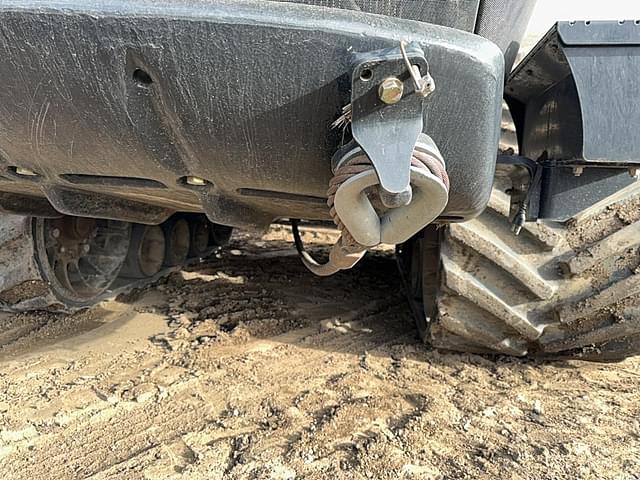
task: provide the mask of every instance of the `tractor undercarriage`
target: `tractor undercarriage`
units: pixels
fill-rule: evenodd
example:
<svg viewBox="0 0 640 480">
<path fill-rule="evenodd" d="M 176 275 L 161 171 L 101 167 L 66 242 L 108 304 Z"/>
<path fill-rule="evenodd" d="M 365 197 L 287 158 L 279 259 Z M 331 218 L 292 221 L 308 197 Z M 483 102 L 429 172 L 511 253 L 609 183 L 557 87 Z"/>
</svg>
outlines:
<svg viewBox="0 0 640 480">
<path fill-rule="evenodd" d="M 0 9 L 0 210 L 6 213 L 0 228 L 0 304 L 7 309 L 78 309 L 210 254 L 229 238 L 231 227 L 265 227 L 276 220 L 291 219 L 295 243 L 306 267 L 321 277 L 355 266 L 368 250 L 380 244 L 398 245 L 398 259 L 423 338 L 438 348 L 520 355 L 568 355 L 609 361 L 637 352 L 640 343 L 638 219 L 637 175 L 640 168 L 640 139 L 635 133 L 640 111 L 632 100 L 640 77 L 639 22 L 561 22 L 509 73 L 532 2 L 509 2 L 508 43 L 498 32 L 499 3 L 479 0 L 458 7 L 456 24 L 429 0 L 418 10 L 399 0 L 391 11 L 379 11 L 366 2 L 338 2 L 324 9 L 315 2 L 244 1 L 104 2 L 92 7 L 77 1 L 8 1 Z M 298 230 L 299 220 L 333 221 L 341 233 L 325 264 L 317 262 L 304 248 Z M 505 98 L 513 117 L 518 150 L 497 152 Z"/>
</svg>

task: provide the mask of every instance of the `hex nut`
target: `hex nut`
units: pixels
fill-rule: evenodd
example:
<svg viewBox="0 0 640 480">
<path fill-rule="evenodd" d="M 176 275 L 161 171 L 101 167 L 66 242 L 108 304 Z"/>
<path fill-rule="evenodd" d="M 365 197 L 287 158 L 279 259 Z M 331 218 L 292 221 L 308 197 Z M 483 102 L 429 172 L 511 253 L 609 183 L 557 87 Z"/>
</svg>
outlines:
<svg viewBox="0 0 640 480">
<path fill-rule="evenodd" d="M 404 85 L 402 81 L 395 77 L 388 77 L 382 81 L 379 87 L 378 92 L 380 100 L 386 104 L 390 105 L 398 103 L 401 99 L 403 94 L 404 89 Z"/>
</svg>

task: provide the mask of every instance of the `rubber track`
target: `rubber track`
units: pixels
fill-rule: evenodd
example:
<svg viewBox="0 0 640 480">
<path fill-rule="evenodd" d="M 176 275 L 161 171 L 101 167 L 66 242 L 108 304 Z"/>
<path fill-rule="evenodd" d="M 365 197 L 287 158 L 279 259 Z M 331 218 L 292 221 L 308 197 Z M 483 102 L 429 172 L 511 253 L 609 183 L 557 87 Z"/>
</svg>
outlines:
<svg viewBox="0 0 640 480">
<path fill-rule="evenodd" d="M 77 307 L 65 304 L 55 295 L 41 275 L 34 254 L 32 229 L 30 217 L 10 215 L 4 214 L 0 222 L 0 280 L 0 311 L 19 312 L 38 310 L 72 313 L 88 306 Z M 144 279 L 129 279 L 119 278 L 115 280 L 112 287 L 96 298 L 93 304 L 116 296 L 136 288 L 141 288 L 187 266 L 197 263 L 201 258 L 191 258 L 183 265 L 165 268 L 155 275 Z M 209 256 L 220 248 L 213 247 L 203 256 Z"/>
<path fill-rule="evenodd" d="M 615 196 L 616 204 L 602 203 L 564 224 L 528 224 L 518 238 L 511 232 L 508 217 L 509 197 L 495 188 L 488 208 L 480 217 L 464 224 L 452 224 L 447 228 L 441 250 L 442 266 L 441 287 L 437 299 L 439 314 L 430 331 L 431 342 L 435 347 L 454 350 L 501 353 L 512 355 L 569 356 L 594 360 L 616 360 L 640 352 L 640 212 L 640 188 L 636 184 Z"/>
</svg>

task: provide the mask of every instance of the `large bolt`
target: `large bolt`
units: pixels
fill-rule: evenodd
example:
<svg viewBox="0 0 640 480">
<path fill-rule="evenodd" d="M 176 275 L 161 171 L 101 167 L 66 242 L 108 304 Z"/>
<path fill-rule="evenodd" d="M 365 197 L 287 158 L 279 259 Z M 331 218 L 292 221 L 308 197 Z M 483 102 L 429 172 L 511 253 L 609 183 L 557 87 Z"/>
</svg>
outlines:
<svg viewBox="0 0 640 480">
<path fill-rule="evenodd" d="M 391 105 L 398 103 L 401 99 L 403 94 L 404 86 L 403 82 L 399 79 L 395 77 L 388 77 L 381 82 L 378 92 L 380 100 L 387 104 Z"/>
</svg>

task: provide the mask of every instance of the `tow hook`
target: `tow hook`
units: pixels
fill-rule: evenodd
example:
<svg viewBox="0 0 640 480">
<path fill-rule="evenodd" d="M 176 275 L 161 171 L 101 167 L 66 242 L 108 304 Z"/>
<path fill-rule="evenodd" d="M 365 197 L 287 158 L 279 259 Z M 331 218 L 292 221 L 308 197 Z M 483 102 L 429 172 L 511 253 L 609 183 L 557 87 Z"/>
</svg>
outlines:
<svg viewBox="0 0 640 480">
<path fill-rule="evenodd" d="M 381 244 L 397 244 L 406 241 L 438 217 L 448 203 L 449 181 L 444 160 L 434 141 L 424 132 L 424 101 L 435 89 L 435 83 L 429 72 L 429 65 L 420 47 L 401 42 L 399 47 L 354 55 L 351 88 L 351 103 L 343 109 L 343 115 L 334 123 L 335 127 L 351 128 L 353 140 L 336 152 L 332 160 L 333 177 L 330 181 L 327 201 L 332 218 L 342 234 L 332 249 L 327 263 L 321 265 L 304 249 L 296 221 L 292 221 L 292 228 L 297 249 L 305 266 L 316 275 L 325 276 L 353 267 L 369 249 Z"/>
</svg>

